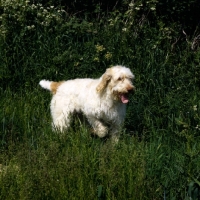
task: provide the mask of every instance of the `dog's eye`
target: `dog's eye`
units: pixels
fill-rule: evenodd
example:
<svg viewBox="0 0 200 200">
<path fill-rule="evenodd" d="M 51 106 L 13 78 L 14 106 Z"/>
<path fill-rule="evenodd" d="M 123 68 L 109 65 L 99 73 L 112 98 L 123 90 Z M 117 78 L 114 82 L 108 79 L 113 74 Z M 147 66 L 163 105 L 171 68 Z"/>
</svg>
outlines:
<svg viewBox="0 0 200 200">
<path fill-rule="evenodd" d="M 119 76 L 118 81 L 121 81 L 123 79 L 120 77 Z"/>
<path fill-rule="evenodd" d="M 133 80 L 133 78 L 131 77 L 127 77 L 128 80 L 132 82 Z"/>
</svg>

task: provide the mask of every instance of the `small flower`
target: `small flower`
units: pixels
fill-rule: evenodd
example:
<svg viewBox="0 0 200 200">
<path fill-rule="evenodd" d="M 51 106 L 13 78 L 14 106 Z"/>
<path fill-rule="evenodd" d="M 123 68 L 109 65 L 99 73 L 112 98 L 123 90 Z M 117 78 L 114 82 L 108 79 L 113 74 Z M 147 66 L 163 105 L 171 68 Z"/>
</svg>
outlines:
<svg viewBox="0 0 200 200">
<path fill-rule="evenodd" d="M 157 9 L 154 7 L 149 8 L 153 11 Z"/>
<path fill-rule="evenodd" d="M 125 32 L 127 31 L 127 28 L 123 28 L 122 31 Z"/>
<path fill-rule="evenodd" d="M 198 130 L 200 130 L 200 125 L 197 125 L 195 128 Z"/>
<path fill-rule="evenodd" d="M 104 58 L 108 60 L 112 58 L 112 53 L 108 52 L 107 52 L 104 57 L 106 57 Z"/>
<path fill-rule="evenodd" d="M 106 49 L 102 46 L 104 45 L 96 45 L 95 48 L 96 46 L 96 51 L 99 52 L 101 52 L 105 50 Z"/>
<path fill-rule="evenodd" d="M 99 62 L 99 58 L 97 57 L 96 57 L 92 60 L 98 62 Z"/>
<path fill-rule="evenodd" d="M 76 68 L 79 64 L 79 62 L 75 62 L 74 65 Z"/>
<path fill-rule="evenodd" d="M 131 8 L 135 6 L 134 5 L 132 2 L 129 4 L 129 8 L 130 6 Z"/>
<path fill-rule="evenodd" d="M 27 29 L 30 30 L 35 28 L 35 25 L 30 25 L 32 26 L 27 26 Z"/>
<path fill-rule="evenodd" d="M 3 30 L 0 32 L 0 34 L 5 35 L 7 31 Z"/>
<path fill-rule="evenodd" d="M 155 45 L 153 45 L 152 49 L 154 49 L 158 46 Z"/>
<path fill-rule="evenodd" d="M 193 108 L 194 111 L 197 111 L 197 105 L 194 105 Z"/>
<path fill-rule="evenodd" d="M 33 9 L 37 7 L 35 4 L 32 4 L 31 7 Z"/>
</svg>

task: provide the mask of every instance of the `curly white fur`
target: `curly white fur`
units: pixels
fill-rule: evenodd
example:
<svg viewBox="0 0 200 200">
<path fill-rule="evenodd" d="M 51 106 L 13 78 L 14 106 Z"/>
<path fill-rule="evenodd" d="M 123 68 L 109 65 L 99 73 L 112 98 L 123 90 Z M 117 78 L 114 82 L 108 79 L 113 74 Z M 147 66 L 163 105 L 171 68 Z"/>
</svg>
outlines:
<svg viewBox="0 0 200 200">
<path fill-rule="evenodd" d="M 53 127 L 57 128 L 62 132 L 70 126 L 71 116 L 76 112 L 80 112 L 84 114 L 93 128 L 94 129 L 94 133 L 100 137 L 105 137 L 109 132 L 111 137 L 115 142 L 118 141 L 120 128 L 123 123 L 125 117 L 126 109 L 126 104 L 129 100 L 128 97 L 128 93 L 135 89 L 132 84 L 132 80 L 134 76 L 128 67 L 121 66 L 118 65 L 107 69 L 105 73 L 98 79 L 79 79 L 71 80 L 60 82 L 56 82 L 45 80 L 41 80 L 39 84 L 44 88 L 51 91 L 53 93 L 53 97 L 51 103 L 51 113 L 53 121 Z"/>
</svg>

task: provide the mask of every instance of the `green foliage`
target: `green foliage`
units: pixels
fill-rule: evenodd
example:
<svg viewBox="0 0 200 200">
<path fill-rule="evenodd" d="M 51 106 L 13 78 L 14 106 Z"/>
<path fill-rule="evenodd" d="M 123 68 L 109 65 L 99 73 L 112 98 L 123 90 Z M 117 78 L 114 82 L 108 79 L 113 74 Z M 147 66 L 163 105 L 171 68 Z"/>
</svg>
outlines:
<svg viewBox="0 0 200 200">
<path fill-rule="evenodd" d="M 200 140 L 199 136 L 200 128 L 200 64 L 199 33 L 197 27 L 194 32 L 192 27 L 180 32 L 182 23 L 177 13 L 185 13 L 187 8 L 193 11 L 194 1 L 184 2 L 171 1 L 168 5 L 163 1 L 123 1 L 119 3 L 112 1 L 105 3 L 93 0 L 84 5 L 85 11 L 80 10 L 81 1 L 64 2 L 60 1 L 10 1 L 3 0 L 0 4 L 0 148 L 0 199 L 192 199 L 198 199 L 200 186 L 199 182 L 200 172 Z M 105 141 L 90 136 L 89 129 L 77 120 L 73 128 L 64 135 L 60 135 L 52 132 L 49 105 L 50 95 L 38 87 L 39 81 L 43 78 L 51 80 L 65 80 L 78 77 L 100 77 L 107 67 L 116 64 L 122 64 L 131 68 L 136 77 L 135 81 L 136 91 L 128 105 L 127 114 L 121 138 L 118 145 L 112 146 L 109 140 Z M 183 18 L 188 23 L 194 17 L 190 11 L 189 19 Z M 174 6 L 171 11 L 170 5 Z M 172 18 L 168 17 L 170 13 Z"/>
</svg>

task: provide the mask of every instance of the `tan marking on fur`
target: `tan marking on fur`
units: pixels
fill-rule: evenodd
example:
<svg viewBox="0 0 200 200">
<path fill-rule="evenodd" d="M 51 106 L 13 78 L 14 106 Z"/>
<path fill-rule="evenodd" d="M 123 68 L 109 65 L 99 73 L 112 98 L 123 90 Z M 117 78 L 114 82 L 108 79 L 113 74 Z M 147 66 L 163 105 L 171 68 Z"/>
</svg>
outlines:
<svg viewBox="0 0 200 200">
<path fill-rule="evenodd" d="M 58 87 L 65 81 L 62 81 L 58 82 L 52 82 L 50 86 L 51 90 L 53 94 L 56 94 Z"/>
<path fill-rule="evenodd" d="M 97 91 L 97 92 L 101 93 L 106 87 L 111 78 L 111 68 L 108 68 L 105 73 L 102 77 L 102 79 L 100 83 L 99 84 L 96 89 Z"/>
</svg>

